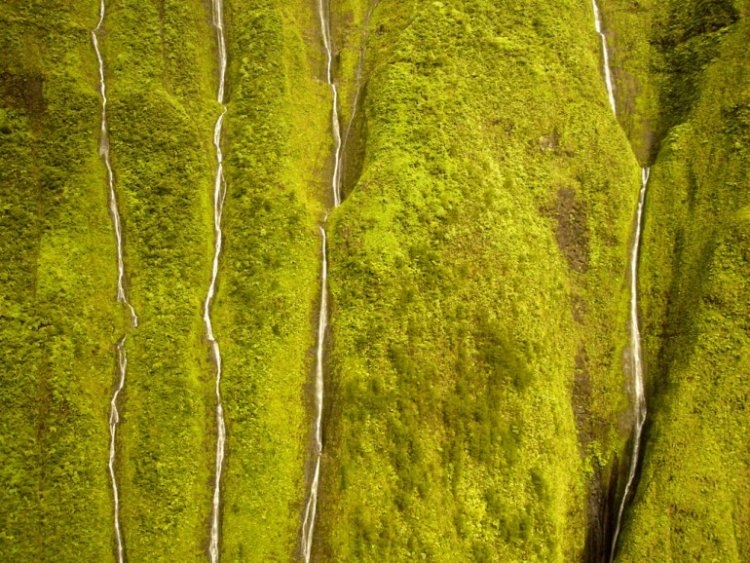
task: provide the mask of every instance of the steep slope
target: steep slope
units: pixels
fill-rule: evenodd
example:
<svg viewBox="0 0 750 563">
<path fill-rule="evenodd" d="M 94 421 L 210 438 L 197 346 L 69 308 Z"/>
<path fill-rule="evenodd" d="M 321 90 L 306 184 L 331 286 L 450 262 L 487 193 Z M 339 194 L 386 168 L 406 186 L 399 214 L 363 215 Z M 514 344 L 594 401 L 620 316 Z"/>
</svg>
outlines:
<svg viewBox="0 0 750 563">
<path fill-rule="evenodd" d="M 228 61 L 222 148 L 225 159 L 224 237 L 211 320 L 223 359 L 221 390 L 227 435 L 218 518 L 218 558 L 233 561 L 282 561 L 299 558 L 303 511 L 316 451 L 313 442 L 315 347 L 321 291 L 321 226 L 327 231 L 330 325 L 324 352 L 325 399 L 321 487 L 311 559 L 326 561 L 601 561 L 612 529 L 613 499 L 622 488 L 632 419 L 628 346 L 629 259 L 642 165 L 652 164 L 640 269 L 641 315 L 650 412 L 640 479 L 620 536 L 617 561 L 750 560 L 750 457 L 748 399 L 750 288 L 750 87 L 746 49 L 750 39 L 749 0 L 601 0 L 619 113 L 613 117 L 602 78 L 602 54 L 590 2 L 427 1 L 330 0 L 332 56 L 343 145 L 342 206 L 332 206 L 333 128 L 317 0 L 224 0 Z M 98 22 L 99 0 L 74 7 L 58 0 L 7 1 L 0 6 L 0 557 L 1 561 L 115 561 L 112 485 L 108 474 L 110 401 L 118 384 L 116 343 L 127 333 L 128 379 L 118 401 L 122 417 L 114 450 L 125 555 L 129 561 L 204 561 L 208 557 L 216 460 L 215 368 L 202 316 L 214 248 L 214 121 L 223 108 L 217 102 L 217 47 L 209 0 L 139 0 L 109 3 L 98 37 L 107 85 L 110 152 L 124 236 L 125 288 L 142 321 L 132 329 L 127 307 L 117 303 L 117 255 L 108 204 L 107 172 L 101 158 L 99 75 L 90 33 Z"/>
<path fill-rule="evenodd" d="M 111 485 L 107 479 L 109 401 L 116 384 L 115 344 L 130 322 L 115 300 L 116 260 L 107 202 L 106 174 L 98 155 L 100 106 L 97 65 L 90 34 L 98 19 L 98 1 L 78 10 L 47 2 L 3 6 L 2 108 L 3 194 L 2 253 L 3 442 L 2 557 L 9 560 L 111 560 L 115 554 Z M 215 451 L 213 371 L 201 316 L 212 254 L 212 120 L 215 115 L 215 40 L 208 6 L 202 2 L 143 2 L 109 5 L 99 37 L 109 97 L 110 148 L 123 226 L 128 291 L 142 321 L 128 338 L 129 382 L 119 397 L 121 420 L 116 451 L 125 552 L 130 560 L 200 561 L 206 557 Z M 314 11 L 305 3 L 268 2 L 250 9 L 229 3 L 230 101 L 226 124 L 227 173 L 226 228 L 215 316 L 218 336 L 225 337 L 227 465 L 223 484 L 231 501 L 222 506 L 226 553 L 235 559 L 289 559 L 295 551 L 302 502 L 309 416 L 307 395 L 319 262 L 316 222 L 322 216 L 328 148 L 326 90 L 316 80 L 321 64 Z"/>
<path fill-rule="evenodd" d="M 323 203 L 329 196 L 327 165 L 330 149 L 328 88 L 322 80 L 323 65 L 316 12 L 309 1 L 268 0 L 248 5 L 230 0 L 226 2 L 230 58 L 227 124 L 227 194 L 224 224 L 226 240 L 218 300 L 215 307 L 216 329 L 221 339 L 224 362 L 223 390 L 227 431 L 227 452 L 223 517 L 223 558 L 234 561 L 291 560 L 296 551 L 305 491 L 305 465 L 311 445 L 312 376 L 320 266 L 320 242 L 316 223 L 323 217 Z"/>
<path fill-rule="evenodd" d="M 0 413 L 0 559 L 11 561 L 71 560 L 105 560 L 111 556 L 113 536 L 111 498 L 107 474 L 109 398 L 116 382 L 114 346 L 126 323 L 126 314 L 115 302 L 116 268 L 114 238 L 108 214 L 105 172 L 98 155 L 100 104 L 90 32 L 96 24 L 97 5 L 72 7 L 68 2 L 4 2 L 0 9 L 0 149 L 2 164 L 0 175 Z"/>
<path fill-rule="evenodd" d="M 131 299 L 140 316 L 140 324 L 129 336 L 129 378 L 123 401 L 123 421 L 121 427 L 121 513 L 128 560 L 196 560 L 203 557 L 211 490 L 207 485 L 213 470 L 212 377 L 201 318 L 201 304 L 208 282 L 211 251 L 211 142 L 213 35 L 202 2 L 143 2 L 110 5 L 104 25 L 103 51 L 110 75 L 110 127 L 113 164 L 122 195 L 121 204 L 126 236 L 126 258 L 129 266 Z"/>
<path fill-rule="evenodd" d="M 664 134 L 652 173 L 643 246 L 642 286 L 648 372 L 651 380 L 651 419 L 641 481 L 618 561 L 746 560 L 750 555 L 750 485 L 747 400 L 750 389 L 747 376 L 750 354 L 747 319 L 750 312 L 750 264 L 748 159 L 750 83 L 746 52 L 750 31 L 748 2 L 687 3 L 670 2 L 653 12 L 652 69 L 656 69 L 661 101 L 660 129 Z"/>
<path fill-rule="evenodd" d="M 331 398 L 318 553 L 323 560 L 523 560 L 575 560 L 583 554 L 587 524 L 596 527 L 597 508 L 586 514 L 587 494 L 595 501 L 600 480 L 608 482 L 614 454 L 621 451 L 628 427 L 622 354 L 627 340 L 627 248 L 639 185 L 638 167 L 610 110 L 599 71 L 599 47 L 590 6 L 572 2 L 554 8 L 542 2 L 522 7 L 467 0 L 449 5 L 440 2 L 380 4 L 373 13 L 367 42 L 363 119 L 359 132 L 365 145 L 360 176 L 343 190 L 350 195 L 333 218 L 331 249 L 332 327 Z"/>
</svg>

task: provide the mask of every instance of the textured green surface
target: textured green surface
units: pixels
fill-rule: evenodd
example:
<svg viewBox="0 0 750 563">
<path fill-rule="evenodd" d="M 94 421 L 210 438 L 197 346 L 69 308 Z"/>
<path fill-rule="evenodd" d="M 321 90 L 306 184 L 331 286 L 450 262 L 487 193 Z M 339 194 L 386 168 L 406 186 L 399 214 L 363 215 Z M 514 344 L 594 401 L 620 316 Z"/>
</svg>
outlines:
<svg viewBox="0 0 750 563">
<path fill-rule="evenodd" d="M 663 106 L 663 128 L 670 127 L 654 166 L 649 192 L 641 284 L 643 294 L 644 331 L 652 404 L 642 481 L 623 536 L 622 561 L 746 561 L 750 556 L 750 455 L 748 437 L 750 418 L 746 407 L 749 393 L 750 339 L 748 330 L 750 263 L 748 148 L 750 137 L 750 79 L 746 51 L 750 36 L 748 2 L 719 2 L 711 4 L 672 2 L 662 7 L 664 24 L 654 31 L 659 39 L 654 67 L 661 70 L 662 97 L 673 101 Z"/>
<path fill-rule="evenodd" d="M 211 496 L 210 481 L 213 469 L 212 371 L 199 313 L 208 283 L 212 241 L 211 188 L 211 116 L 219 109 L 209 102 L 213 87 L 211 39 L 213 35 L 201 3 L 197 2 L 144 2 L 110 6 L 105 23 L 104 54 L 108 62 L 112 158 L 120 189 L 131 300 L 140 316 L 140 326 L 132 331 L 127 344 L 129 359 L 128 383 L 123 399 L 119 470 L 122 494 L 122 521 L 129 560 L 193 561 L 203 558 Z"/>
<path fill-rule="evenodd" d="M 99 100 L 92 78 L 96 72 L 88 30 L 94 20 L 93 10 L 71 7 L 65 2 L 5 2 L 0 9 L 0 65 L 2 76 L 0 91 L 0 317 L 0 507 L 0 557 L 7 561 L 104 560 L 111 554 L 110 490 L 106 473 L 108 397 L 115 378 L 113 353 L 120 310 L 114 305 L 115 279 L 114 243 L 107 211 L 104 170 L 97 155 Z"/>
<path fill-rule="evenodd" d="M 581 556 L 586 526 L 586 487 L 594 450 L 606 459 L 614 445 L 622 446 L 615 431 L 619 409 L 625 409 L 621 353 L 627 339 L 626 255 L 638 182 L 635 162 L 608 106 L 598 67 L 596 35 L 579 21 L 594 21 L 588 9 L 573 3 L 555 11 L 541 3 L 518 9 L 486 2 L 380 4 L 374 13 L 367 48 L 369 74 L 364 102 L 366 145 L 363 172 L 334 218 L 331 248 L 333 306 L 332 399 L 319 550 L 323 560 L 570 560 Z M 581 431 L 592 455 L 580 456 L 571 397 L 577 357 L 579 376 L 592 391 L 583 402 L 595 421 Z"/>
<path fill-rule="evenodd" d="M 289 561 L 297 555 L 301 512 L 309 484 L 313 368 L 320 284 L 320 221 L 328 215 L 331 325 L 327 348 L 323 479 L 313 556 L 322 561 L 578 561 L 602 548 L 606 489 L 621 470 L 630 426 L 627 271 L 641 164 L 653 163 L 642 249 L 640 291 L 650 410 L 641 482 L 621 535 L 619 561 L 745 561 L 750 559 L 750 497 L 748 388 L 750 298 L 749 101 L 747 0 L 705 2 L 600 0 L 615 78 L 618 116 L 608 106 L 590 2 L 331 0 L 332 28 L 344 145 L 343 206 L 330 211 L 333 141 L 317 0 L 226 0 L 227 73 L 225 241 L 213 318 L 224 361 L 223 397 L 228 437 L 222 489 L 222 559 L 226 561 Z M 128 291 L 142 323 L 130 330 L 127 312 L 115 300 L 116 260 L 104 167 L 98 155 L 100 104 L 97 68 L 90 35 L 98 17 L 98 2 L 10 1 L 0 7 L 0 559 L 11 561 L 113 561 L 112 493 L 107 473 L 109 400 L 115 384 L 115 342 L 126 332 L 129 364 L 117 453 L 125 546 L 129 561 L 206 561 L 215 457 L 214 372 L 201 318 L 213 249 L 214 120 L 218 117 L 216 43 L 208 0 L 110 1 L 101 39 L 109 91 L 112 158 L 123 221 Z"/>
<path fill-rule="evenodd" d="M 316 80 L 321 65 L 316 16 L 306 2 L 264 1 L 249 10 L 240 1 L 227 4 L 227 16 L 231 22 L 229 51 L 244 54 L 231 60 L 227 136 L 227 172 L 228 192 L 225 209 L 226 249 L 222 263 L 221 287 L 216 309 L 216 325 L 225 359 L 224 399 L 228 433 L 223 542 L 225 557 L 231 561 L 287 561 L 295 554 L 302 506 L 306 492 L 304 473 L 310 435 L 308 412 L 312 412 L 311 378 L 319 286 L 320 244 L 316 223 L 322 216 L 322 200 L 328 196 L 326 165 L 330 141 L 327 87 Z"/>
</svg>

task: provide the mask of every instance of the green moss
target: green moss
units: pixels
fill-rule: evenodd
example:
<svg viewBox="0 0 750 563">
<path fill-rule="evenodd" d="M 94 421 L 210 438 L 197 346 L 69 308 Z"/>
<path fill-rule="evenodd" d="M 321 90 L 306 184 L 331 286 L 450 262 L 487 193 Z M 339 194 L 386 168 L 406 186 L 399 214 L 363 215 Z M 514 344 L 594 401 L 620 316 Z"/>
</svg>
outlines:
<svg viewBox="0 0 750 563">
<path fill-rule="evenodd" d="M 616 120 L 607 103 L 591 6 L 578 2 L 387 2 L 348 0 L 331 5 L 336 73 L 345 146 L 342 207 L 328 212 L 331 330 L 327 352 L 323 479 L 314 546 L 316 558 L 334 561 L 575 561 L 597 541 L 596 505 L 622 457 L 631 422 L 627 394 L 628 258 L 641 164 L 655 161 L 647 204 L 640 284 L 650 412 L 642 480 L 621 536 L 621 561 L 747 560 L 750 541 L 747 396 L 750 209 L 747 168 L 750 121 L 746 61 L 748 1 L 602 2 L 620 109 Z M 109 5 L 101 40 L 107 71 L 112 156 L 125 236 L 126 283 L 142 323 L 133 330 L 115 298 L 116 260 L 103 166 L 97 153 L 100 112 L 97 68 L 90 37 L 99 5 L 13 0 L 0 7 L 0 337 L 0 560 L 113 560 L 112 498 L 107 471 L 109 402 L 115 381 L 115 342 L 127 333 L 128 381 L 122 398 L 117 463 L 126 551 L 131 561 L 205 561 L 215 461 L 214 375 L 201 317 L 213 251 L 213 124 L 221 109 L 216 101 L 216 48 L 209 1 L 144 0 Z M 227 449 L 222 486 L 222 559 L 237 561 L 287 560 L 296 556 L 302 508 L 309 485 L 312 365 L 320 285 L 320 222 L 329 206 L 332 151 L 330 104 L 316 2 L 263 0 L 251 6 L 227 0 L 228 91 L 224 138 L 227 190 L 219 290 L 212 317 L 222 352 Z"/>
<path fill-rule="evenodd" d="M 664 130 L 660 126 L 660 106 L 658 74 L 652 48 L 652 30 L 659 17 L 660 5 L 647 0 L 632 2 L 624 0 L 607 0 L 599 3 L 602 11 L 604 33 L 607 37 L 610 62 L 614 78 L 618 119 L 630 140 L 634 152 L 642 165 L 648 164 L 653 156 L 653 150 Z"/>
<path fill-rule="evenodd" d="M 307 460 L 312 408 L 309 393 L 319 288 L 320 244 L 316 225 L 323 212 L 321 203 L 328 194 L 323 170 L 329 148 L 327 87 L 315 79 L 321 61 L 316 33 L 317 16 L 308 2 L 257 2 L 251 10 L 235 2 L 228 2 L 229 47 L 230 57 L 227 126 L 227 195 L 224 220 L 226 246 L 221 265 L 220 291 L 216 306 L 216 329 L 224 357 L 223 397 L 227 428 L 227 457 L 224 484 L 223 535 L 222 542 L 224 557 L 233 561 L 291 560 L 297 548 L 301 513 L 306 494 L 305 465 Z"/>
<path fill-rule="evenodd" d="M 683 102 L 671 108 L 670 119 L 683 121 L 671 129 L 655 164 L 649 191 L 642 271 L 644 331 L 652 394 L 652 413 L 641 485 L 623 535 L 621 560 L 640 560 L 646 557 L 663 561 L 707 560 L 742 561 L 749 553 L 747 500 L 750 496 L 747 435 L 749 421 L 744 407 L 750 390 L 745 376 L 749 346 L 747 327 L 748 232 L 742 211 L 748 206 L 746 146 L 750 124 L 745 116 L 748 100 L 744 50 L 748 37 L 747 6 L 742 7 L 743 18 L 722 33 L 719 44 L 715 26 L 704 26 L 706 14 L 699 10 L 687 13 L 683 5 L 674 3 L 668 12 L 671 34 L 689 42 L 696 32 L 712 35 L 711 44 L 701 54 L 704 66 L 695 68 L 689 79 L 681 76 L 667 85 Z M 705 56 L 716 60 L 706 65 Z"/>
<path fill-rule="evenodd" d="M 114 384 L 114 345 L 121 312 L 114 301 L 116 275 L 112 229 L 108 214 L 104 170 L 98 158 L 99 99 L 94 86 L 95 66 L 89 33 L 92 13 L 87 7 L 72 7 L 64 3 L 11 3 L 0 8 L 0 24 L 3 29 L 0 51 L 0 191 L 0 259 L 3 265 L 0 275 L 0 335 L 1 347 L 0 470 L 0 558 L 11 561 L 56 560 L 105 560 L 111 557 L 112 511 L 106 468 L 109 439 L 107 421 L 110 394 Z"/>
<path fill-rule="evenodd" d="M 219 108 L 211 102 L 213 86 L 213 33 L 202 1 L 161 3 L 153 2 L 111 6 L 105 21 L 104 53 L 108 72 L 111 147 L 123 220 L 131 300 L 141 318 L 139 327 L 131 331 L 127 344 L 129 360 L 127 388 L 124 392 L 119 471 L 122 503 L 122 520 L 128 557 L 133 560 L 191 561 L 204 559 L 208 532 L 206 525 L 211 509 L 211 479 L 214 464 L 213 375 L 201 320 L 202 303 L 208 286 L 212 251 L 212 119 Z"/>
<path fill-rule="evenodd" d="M 603 425 L 584 439 L 604 444 L 607 460 L 623 441 L 611 421 L 625 408 L 621 354 L 626 342 L 627 296 L 625 281 L 627 246 L 638 183 L 637 168 L 609 110 L 598 73 L 595 34 L 575 23 L 589 16 L 583 7 L 551 10 L 539 3 L 530 19 L 525 9 L 468 1 L 450 7 L 436 3 L 377 7 L 370 24 L 364 117 L 367 138 L 362 176 L 334 218 L 331 240 L 331 285 L 333 297 L 333 339 L 330 365 L 333 394 L 324 471 L 325 491 L 321 509 L 319 555 L 332 560 L 466 560 L 476 557 L 492 560 L 572 560 L 583 552 L 586 486 L 571 404 L 575 359 L 581 346 L 587 349 L 595 394 L 589 406 Z M 557 230 L 584 231 L 585 235 L 569 242 L 585 255 L 585 268 L 569 266 L 556 242 Z M 582 202 L 578 228 L 555 210 L 560 191 L 570 191 Z M 573 301 L 583 304 L 577 322 L 573 317 Z"/>
</svg>

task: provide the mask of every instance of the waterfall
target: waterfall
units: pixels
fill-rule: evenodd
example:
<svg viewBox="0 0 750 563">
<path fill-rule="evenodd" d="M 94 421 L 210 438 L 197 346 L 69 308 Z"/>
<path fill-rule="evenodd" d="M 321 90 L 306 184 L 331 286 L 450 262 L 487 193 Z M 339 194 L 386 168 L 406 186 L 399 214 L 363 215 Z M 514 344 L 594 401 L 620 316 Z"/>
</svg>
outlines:
<svg viewBox="0 0 750 563">
<path fill-rule="evenodd" d="M 323 369 L 325 334 L 328 326 L 327 309 L 327 241 L 325 229 L 321 225 L 319 229 L 321 237 L 322 255 L 321 287 L 317 347 L 316 352 L 315 387 L 315 404 L 316 408 L 314 453 L 315 457 L 315 467 L 308 500 L 305 509 L 302 530 L 302 551 L 306 562 L 310 561 L 313 534 L 316 514 L 322 447 L 322 413 L 324 394 L 324 386 Z"/>
<path fill-rule="evenodd" d="M 221 146 L 221 140 L 224 120 L 227 110 L 224 100 L 225 94 L 225 81 L 227 65 L 227 56 L 223 22 L 223 0 L 213 0 L 213 26 L 216 30 L 219 62 L 219 75 L 217 99 L 222 109 L 214 125 L 213 140 L 216 157 L 216 169 L 213 194 L 214 250 L 210 283 L 204 303 L 203 312 L 203 319 L 216 370 L 215 379 L 216 413 L 217 436 L 214 489 L 212 504 L 210 543 L 210 558 L 213 563 L 217 563 L 219 559 L 221 480 L 225 451 L 226 432 L 220 388 L 222 373 L 222 359 L 219 344 L 214 335 L 211 314 L 211 308 L 216 292 L 223 237 L 222 228 L 222 216 L 226 190 L 223 168 L 223 154 Z"/>
<path fill-rule="evenodd" d="M 634 405 L 634 411 L 633 448 L 627 480 L 619 508 L 611 547 L 610 562 L 614 561 L 617 542 L 621 528 L 623 514 L 627 502 L 633 491 L 641 446 L 642 433 L 647 413 L 644 385 L 638 312 L 638 293 L 637 289 L 639 252 L 643 220 L 643 211 L 648 182 L 650 174 L 650 168 L 643 168 L 636 218 L 636 227 L 631 254 L 630 273 L 630 287 L 631 291 L 630 312 L 631 348 L 635 400 Z"/>
<path fill-rule="evenodd" d="M 341 165 L 342 155 L 342 140 L 339 121 L 338 104 L 338 89 L 333 78 L 333 51 L 330 26 L 330 6 L 323 6 L 323 0 L 318 0 L 318 11 L 320 20 L 321 30 L 326 56 L 326 80 L 331 90 L 332 96 L 332 116 L 331 121 L 335 146 L 334 167 L 332 182 L 332 188 L 334 203 L 334 207 L 338 207 L 341 203 L 340 184 Z"/>
<path fill-rule="evenodd" d="M 647 412 L 644 386 L 641 347 L 641 340 L 638 315 L 638 264 L 645 198 L 651 169 L 647 167 L 641 169 L 641 184 L 635 222 L 635 234 L 631 251 L 630 270 L 630 322 L 632 369 L 634 393 L 634 407 L 633 447 L 626 485 L 619 506 L 609 558 L 610 563 L 614 560 L 618 540 L 622 524 L 622 519 L 626 505 L 633 492 L 640 453 L 643 427 L 646 419 Z M 617 112 L 606 38 L 602 30 L 601 15 L 596 0 L 592 0 L 596 31 L 600 36 L 602 45 L 604 78 L 610 105 L 616 117 Z"/>
<path fill-rule="evenodd" d="M 327 238 L 325 228 L 321 225 L 319 229 L 321 240 L 321 287 L 316 354 L 315 385 L 315 394 L 314 453 L 315 465 L 309 493 L 304 512 L 301 534 L 301 551 L 306 563 L 310 561 L 316 516 L 321 467 L 321 459 L 323 447 L 322 434 L 324 395 L 324 356 L 325 336 L 328 324 L 327 264 Z M 318 12 L 324 49 L 326 54 L 326 80 L 331 90 L 332 96 L 331 122 L 334 141 L 334 168 L 331 181 L 331 188 L 334 209 L 341 205 L 342 140 L 338 108 L 338 89 L 333 78 L 333 49 L 331 37 L 329 5 L 324 6 L 324 0 L 318 0 Z M 327 214 L 323 221 L 327 220 Z"/>
<path fill-rule="evenodd" d="M 91 32 L 92 42 L 98 63 L 99 87 L 101 101 L 101 113 L 99 154 L 105 164 L 108 189 L 108 206 L 115 236 L 117 265 L 117 288 L 116 301 L 124 304 L 128 308 L 132 328 L 138 327 L 138 316 L 128 297 L 124 284 L 125 273 L 122 226 L 116 194 L 114 173 L 111 162 L 107 115 L 107 99 L 104 60 L 100 48 L 98 35 L 102 32 L 106 9 L 104 0 L 100 0 L 99 19 L 95 28 Z M 119 516 L 120 507 L 119 492 L 115 470 L 116 452 L 116 434 L 120 419 L 117 403 L 119 396 L 125 387 L 127 370 L 127 354 L 125 346 L 127 334 L 118 341 L 116 346 L 118 382 L 112 396 L 110 403 L 109 430 L 110 435 L 108 467 L 113 496 L 113 510 L 114 528 L 118 563 L 124 563 L 124 546 Z"/>
<path fill-rule="evenodd" d="M 603 72 L 610 105 L 614 113 L 617 114 L 614 92 L 612 76 L 610 67 L 606 36 L 603 34 L 601 19 L 601 14 L 596 0 L 592 0 L 593 8 L 595 19 L 595 29 L 600 37 L 602 46 L 603 62 Z"/>
</svg>

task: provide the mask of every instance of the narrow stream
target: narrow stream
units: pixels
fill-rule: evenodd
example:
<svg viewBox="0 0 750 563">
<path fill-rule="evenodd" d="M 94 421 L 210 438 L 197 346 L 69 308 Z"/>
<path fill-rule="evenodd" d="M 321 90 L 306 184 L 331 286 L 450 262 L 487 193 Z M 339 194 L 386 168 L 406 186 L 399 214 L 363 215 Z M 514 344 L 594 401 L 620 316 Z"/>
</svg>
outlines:
<svg viewBox="0 0 750 563">
<path fill-rule="evenodd" d="M 603 67 L 604 76 L 608 97 L 613 113 L 617 114 L 616 104 L 613 89 L 613 81 L 611 71 L 606 37 L 603 31 L 601 19 L 601 14 L 596 0 L 592 0 L 593 9 L 595 18 L 595 29 L 600 37 L 602 45 Z"/>
<path fill-rule="evenodd" d="M 328 324 L 327 255 L 327 239 L 325 227 L 326 215 L 319 229 L 321 240 L 321 292 L 316 353 L 315 386 L 314 461 L 315 465 L 309 493 L 304 512 L 300 541 L 302 554 L 306 563 L 310 561 L 315 526 L 323 444 L 322 435 L 324 396 L 324 358 L 325 336 Z M 338 88 L 333 78 L 333 49 L 331 37 L 330 14 L 330 6 L 326 0 L 318 0 L 318 13 L 320 21 L 322 38 L 326 56 L 326 80 L 331 90 L 332 99 L 331 123 L 334 142 L 334 168 L 331 181 L 331 188 L 334 209 L 341 205 L 342 141 L 338 105 Z"/>
<path fill-rule="evenodd" d="M 125 304 L 130 314 L 132 328 L 138 327 L 138 316 L 128 297 L 124 284 L 125 273 L 122 226 L 115 188 L 115 181 L 110 154 L 107 114 L 107 98 L 104 62 L 99 43 L 99 35 L 102 31 L 106 12 L 105 0 L 100 0 L 100 10 L 98 23 L 91 33 L 92 42 L 98 63 L 100 97 L 102 99 L 99 153 L 105 165 L 108 188 L 108 206 L 115 236 L 118 273 L 116 302 Z M 110 435 L 108 467 L 113 496 L 113 514 L 116 545 L 116 555 L 118 563 L 124 563 L 124 545 L 119 516 L 120 509 L 119 490 L 115 471 L 116 455 L 116 434 L 120 419 L 117 401 L 126 384 L 127 364 L 127 354 L 125 346 L 127 335 L 123 335 L 116 345 L 118 381 L 110 402 L 109 431 Z"/>
<path fill-rule="evenodd" d="M 216 169 L 213 196 L 214 242 L 214 251 L 210 283 L 204 303 L 203 312 L 203 320 L 216 369 L 215 382 L 217 438 L 215 466 L 215 476 L 212 509 L 210 541 L 210 558 L 212 563 L 217 563 L 219 559 L 221 489 L 221 479 L 224 461 L 226 432 L 220 388 L 222 373 L 222 359 L 219 344 L 214 334 L 211 316 L 211 308 L 216 292 L 223 238 L 222 227 L 222 219 L 223 207 L 226 194 L 226 187 L 223 169 L 223 155 L 221 144 L 224 118 L 228 109 L 224 103 L 227 56 L 223 20 L 223 0 L 213 0 L 213 25 L 216 31 L 219 68 L 217 100 L 223 107 L 214 125 L 213 140 L 216 156 Z"/>
<path fill-rule="evenodd" d="M 644 205 L 651 168 L 646 167 L 641 169 L 641 186 L 639 194 L 630 264 L 630 321 L 632 368 L 634 395 L 634 422 L 632 438 L 633 446 L 626 485 L 619 506 L 609 556 L 610 563 L 614 561 L 625 508 L 635 489 L 637 471 L 641 447 L 643 429 L 647 415 L 647 411 L 644 387 L 640 332 L 638 314 L 638 266 Z M 617 113 L 607 43 L 602 27 L 600 11 L 596 0 L 592 0 L 595 20 L 595 30 L 600 36 L 602 45 L 604 78 L 610 105 L 616 117 Z"/>
<path fill-rule="evenodd" d="M 635 488 L 636 473 L 640 454 L 643 427 L 646 419 L 647 411 L 644 387 L 641 348 L 641 339 L 638 314 L 638 294 L 637 290 L 639 250 L 643 223 L 643 211 L 648 182 L 650 174 L 650 168 L 643 168 L 641 185 L 636 218 L 636 229 L 631 253 L 630 276 L 631 293 L 630 316 L 632 364 L 635 400 L 633 406 L 634 410 L 633 447 L 627 481 L 619 507 L 610 553 L 610 562 L 614 561 L 624 510 Z"/>
<path fill-rule="evenodd" d="M 330 7 L 329 0 L 326 0 L 326 4 L 324 7 L 324 0 L 318 0 L 318 12 L 320 20 L 322 38 L 326 54 L 326 80 L 330 87 L 332 95 L 332 116 L 331 121 L 335 147 L 334 168 L 332 180 L 332 188 L 334 204 L 334 208 L 340 206 L 341 202 L 340 185 L 340 181 L 342 154 L 342 140 L 339 121 L 338 98 L 338 88 L 333 78 L 333 49 L 331 37 L 330 16 Z"/>
<path fill-rule="evenodd" d="M 322 257 L 321 288 L 315 375 L 315 400 L 316 414 L 314 430 L 315 434 L 314 450 L 315 460 L 315 466 L 308 499 L 305 509 L 302 530 L 302 551 L 306 562 L 310 561 L 311 550 L 317 507 L 317 500 L 320 475 L 321 456 L 323 447 L 322 436 L 322 416 L 324 393 L 324 377 L 323 368 L 325 335 L 328 324 L 327 299 L 327 239 L 325 229 L 321 226 L 319 230 L 321 235 Z"/>
</svg>

